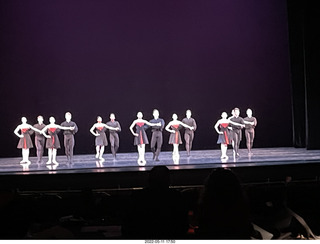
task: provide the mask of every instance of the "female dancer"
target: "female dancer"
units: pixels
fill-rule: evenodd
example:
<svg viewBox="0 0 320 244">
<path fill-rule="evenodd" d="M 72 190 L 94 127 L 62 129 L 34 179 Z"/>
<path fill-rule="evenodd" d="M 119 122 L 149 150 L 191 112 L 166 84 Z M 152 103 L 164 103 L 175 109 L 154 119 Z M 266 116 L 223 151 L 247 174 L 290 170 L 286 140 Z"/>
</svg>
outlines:
<svg viewBox="0 0 320 244">
<path fill-rule="evenodd" d="M 104 160 L 102 156 L 104 152 L 105 146 L 109 145 L 108 144 L 107 138 L 105 132 L 108 129 L 117 131 L 121 129 L 118 127 L 112 127 L 102 123 L 102 117 L 98 116 L 97 119 L 97 123 L 96 123 L 91 127 L 90 131 L 96 138 L 95 137 L 96 154 L 96 158 L 99 158 L 99 160 Z"/>
<path fill-rule="evenodd" d="M 47 164 L 51 164 L 52 163 L 57 164 L 56 158 L 57 150 L 58 149 L 60 148 L 60 142 L 58 136 L 58 132 L 59 134 L 60 130 L 74 130 L 75 127 L 65 127 L 55 124 L 55 119 L 54 117 L 50 117 L 49 120 L 50 124 L 45 126 L 42 130 L 42 132 L 47 139 L 48 137 L 48 140 L 46 142 L 46 147 L 48 150 L 48 160 Z M 49 136 L 44 132 L 48 131 Z"/>
<path fill-rule="evenodd" d="M 178 120 L 178 118 L 177 114 L 173 114 L 172 117 L 173 120 L 169 122 L 165 128 L 168 132 L 170 132 L 169 144 L 173 144 L 173 159 L 174 163 L 179 163 L 179 144 L 182 144 L 181 136 L 179 130 L 181 127 L 182 126 L 191 130 L 195 129 L 194 128 Z"/>
<path fill-rule="evenodd" d="M 31 130 L 41 133 L 42 132 L 29 124 L 27 124 L 27 120 L 26 117 L 22 117 L 21 120 L 22 123 L 16 127 L 16 128 L 14 131 L 15 134 L 20 138 L 17 148 L 22 149 L 22 161 L 19 163 L 31 163 L 29 159 L 29 149 L 34 147 L 30 136 L 33 132 Z M 19 130 L 21 130 L 21 134 L 18 133 Z"/>
<path fill-rule="evenodd" d="M 149 144 L 144 125 L 155 126 L 161 126 L 161 123 L 151 123 L 143 119 L 142 120 L 143 116 L 142 112 L 138 112 L 137 115 L 137 119 L 133 121 L 129 128 L 132 134 L 135 136 L 134 141 L 134 145 L 137 145 L 138 151 L 139 156 L 137 162 L 139 165 L 143 166 L 146 164 L 145 155 L 145 144 Z M 134 126 L 136 126 L 136 132 L 132 131 Z"/>
<path fill-rule="evenodd" d="M 239 124 L 230 120 L 230 119 L 231 118 L 227 119 L 227 113 L 225 112 L 224 111 L 221 115 L 221 119 L 217 121 L 214 127 L 216 131 L 219 135 L 217 143 L 220 144 L 221 144 L 221 159 L 228 159 L 227 152 L 227 148 L 230 143 L 231 145 L 231 139 L 230 132 L 228 128 L 229 124 L 238 125 L 236 126 L 244 127 L 244 125 L 243 124 Z M 218 128 L 218 127 L 220 127 L 220 132 Z"/>
</svg>

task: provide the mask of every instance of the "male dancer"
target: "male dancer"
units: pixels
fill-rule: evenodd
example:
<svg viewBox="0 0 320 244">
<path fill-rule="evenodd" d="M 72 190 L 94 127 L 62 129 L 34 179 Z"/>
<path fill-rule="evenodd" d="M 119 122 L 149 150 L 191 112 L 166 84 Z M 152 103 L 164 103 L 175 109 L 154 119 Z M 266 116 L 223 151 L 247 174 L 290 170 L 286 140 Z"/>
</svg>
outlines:
<svg viewBox="0 0 320 244">
<path fill-rule="evenodd" d="M 242 130 L 241 130 L 245 125 L 243 124 L 251 124 L 251 122 L 245 122 L 243 118 L 239 116 L 240 114 L 240 109 L 238 108 L 234 108 L 234 115 L 229 119 L 233 122 L 240 124 L 242 125 L 239 125 L 231 124 L 231 128 L 232 128 L 231 132 L 233 143 L 232 142 L 234 158 L 235 157 L 239 157 L 240 156 L 238 152 L 240 143 L 242 138 Z"/>
<path fill-rule="evenodd" d="M 252 151 L 251 150 L 253 146 L 253 142 L 255 134 L 255 128 L 257 124 L 257 120 L 256 118 L 252 116 L 252 111 L 249 107 L 246 112 L 247 116 L 247 117 L 244 118 L 244 121 L 251 122 L 254 124 L 247 124 L 245 125 L 245 129 L 246 143 L 248 151 L 248 155 L 250 156 L 252 155 Z"/>
<path fill-rule="evenodd" d="M 159 126 L 151 126 L 152 135 L 151 142 L 151 150 L 153 153 L 153 160 L 158 161 L 159 161 L 159 157 L 158 159 L 160 153 L 163 141 L 163 137 L 162 132 L 164 128 L 165 124 L 164 120 L 161 118 L 159 118 L 159 111 L 156 109 L 154 109 L 153 112 L 153 116 L 154 118 L 148 122 L 155 124 L 160 123 L 162 124 Z M 157 147 L 156 149 L 156 145 L 157 143 Z"/>
<path fill-rule="evenodd" d="M 114 158 L 115 160 L 116 158 L 116 154 L 118 150 L 119 146 L 119 137 L 118 132 L 122 131 L 121 130 L 121 127 L 119 122 L 115 120 L 115 115 L 116 114 L 112 113 L 110 115 L 110 121 L 106 123 L 109 126 L 114 128 L 118 128 L 118 130 L 109 130 L 109 138 L 111 146 L 111 151 Z"/>
<path fill-rule="evenodd" d="M 186 126 L 184 136 L 185 141 L 185 145 L 188 157 L 190 156 L 190 152 L 192 147 L 192 143 L 194 138 L 194 132 L 197 128 L 196 122 L 195 119 L 191 118 L 192 112 L 191 114 L 191 110 L 187 110 L 186 113 L 186 118 L 183 119 L 182 122 L 183 123 L 191 127 L 193 127 L 193 130 L 188 129 Z"/>
<path fill-rule="evenodd" d="M 73 154 L 73 149 L 75 144 L 74 135 L 78 130 L 78 128 L 75 122 L 71 121 L 72 116 L 70 112 L 66 112 L 65 115 L 65 119 L 67 120 L 62 123 L 61 122 L 61 126 L 66 127 L 74 127 L 74 130 L 64 130 L 63 135 L 64 133 L 64 141 L 65 153 L 69 162 L 72 162 Z"/>
<path fill-rule="evenodd" d="M 37 151 L 37 163 L 41 163 L 42 161 L 42 157 L 44 152 L 45 142 L 45 136 L 42 134 L 35 131 L 35 144 Z M 42 129 L 46 126 L 43 122 L 43 116 L 39 115 L 37 118 L 38 123 L 33 126 L 34 127 L 39 130 L 42 131 Z"/>
</svg>

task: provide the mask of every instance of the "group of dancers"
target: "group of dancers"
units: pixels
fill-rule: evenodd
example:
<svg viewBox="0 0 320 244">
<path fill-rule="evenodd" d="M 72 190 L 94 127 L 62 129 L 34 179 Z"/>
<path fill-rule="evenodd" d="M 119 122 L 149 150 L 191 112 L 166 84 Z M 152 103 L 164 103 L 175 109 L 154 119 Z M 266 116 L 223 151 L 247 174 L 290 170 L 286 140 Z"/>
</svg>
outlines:
<svg viewBox="0 0 320 244">
<path fill-rule="evenodd" d="M 134 137 L 134 143 L 137 147 L 138 153 L 138 165 L 142 166 L 146 165 L 145 152 L 145 145 L 149 143 L 146 130 L 151 127 L 152 136 L 150 145 L 153 156 L 153 160 L 159 161 L 159 156 L 163 142 L 163 130 L 170 132 L 169 143 L 173 145 L 173 150 L 172 157 L 175 164 L 179 162 L 179 146 L 182 142 L 180 131 L 181 128 L 185 128 L 184 136 L 187 155 L 189 158 L 194 137 L 194 132 L 197 128 L 196 122 L 192 115 L 191 110 L 186 110 L 186 116 L 182 121 L 178 120 L 177 114 L 172 114 L 172 120 L 165 126 L 164 120 L 160 117 L 158 109 L 153 109 L 153 117 L 150 121 L 144 120 L 142 112 L 137 112 L 137 118 L 132 123 L 129 128 Z M 31 163 L 29 159 L 29 149 L 34 147 L 30 136 L 35 132 L 35 143 L 37 155 L 37 163 L 41 163 L 45 146 L 48 150 L 48 159 L 47 164 L 58 164 L 56 160 L 57 150 L 61 147 L 59 142 L 58 133 L 63 129 L 65 152 L 68 162 L 72 162 L 75 141 L 74 136 L 78 131 L 78 126 L 72 119 L 72 114 L 68 111 L 65 115 L 65 121 L 59 125 L 55 123 L 55 117 L 49 117 L 49 124 L 45 126 L 43 117 L 41 115 L 37 117 L 38 123 L 33 126 L 27 123 L 27 119 L 23 116 L 20 123 L 13 132 L 20 138 L 17 148 L 22 149 L 22 159 L 21 163 Z M 220 120 L 218 120 L 214 127 L 219 135 L 217 144 L 221 144 L 221 159 L 227 159 L 227 148 L 230 143 L 233 147 L 234 157 L 239 157 L 239 146 L 242 136 L 241 128 L 245 128 L 245 134 L 247 141 L 248 154 L 252 156 L 252 149 L 254 137 L 254 129 L 257 124 L 256 118 L 252 116 L 252 110 L 248 109 L 246 118 L 240 118 L 240 109 L 236 108 L 232 110 L 232 116 L 228 118 L 227 112 L 223 112 Z M 116 160 L 116 154 L 119 148 L 119 133 L 121 129 L 120 123 L 115 120 L 115 114 L 111 113 L 109 122 L 103 124 L 101 116 L 97 116 L 97 122 L 91 127 L 90 131 L 95 137 L 96 154 L 95 157 L 99 160 L 104 161 L 103 156 L 105 146 L 108 146 L 106 131 L 109 130 L 109 139 L 111 146 L 112 155 Z"/>
</svg>

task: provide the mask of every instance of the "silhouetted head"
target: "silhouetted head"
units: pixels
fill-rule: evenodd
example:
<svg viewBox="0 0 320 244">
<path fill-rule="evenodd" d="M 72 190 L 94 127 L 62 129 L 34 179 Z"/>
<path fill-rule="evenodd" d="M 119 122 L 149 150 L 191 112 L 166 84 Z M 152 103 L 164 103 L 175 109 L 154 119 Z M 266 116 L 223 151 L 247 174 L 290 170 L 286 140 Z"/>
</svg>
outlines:
<svg viewBox="0 0 320 244">
<path fill-rule="evenodd" d="M 205 195 L 210 199 L 216 202 L 219 202 L 223 204 L 229 204 L 233 202 L 242 201 L 243 194 L 240 182 L 236 175 L 232 171 L 228 169 L 219 168 L 213 170 L 208 177 L 205 183 Z"/>
<path fill-rule="evenodd" d="M 113 121 L 115 120 L 115 115 L 116 114 L 112 113 L 110 115 L 110 120 Z"/>
<path fill-rule="evenodd" d="M 97 116 L 97 122 L 100 123 L 102 122 L 102 117 L 101 116 Z"/>
<path fill-rule="evenodd" d="M 150 170 L 149 175 L 149 180 L 148 178 L 149 183 L 149 187 L 153 189 L 166 189 L 169 187 L 170 183 L 170 176 L 169 169 L 165 166 L 155 166 Z"/>
<path fill-rule="evenodd" d="M 21 122 L 25 124 L 27 122 L 27 118 L 26 117 L 22 117 L 21 120 Z"/>
<path fill-rule="evenodd" d="M 174 113 L 172 116 L 173 121 L 174 120 L 177 120 L 178 118 L 177 114 Z"/>
</svg>

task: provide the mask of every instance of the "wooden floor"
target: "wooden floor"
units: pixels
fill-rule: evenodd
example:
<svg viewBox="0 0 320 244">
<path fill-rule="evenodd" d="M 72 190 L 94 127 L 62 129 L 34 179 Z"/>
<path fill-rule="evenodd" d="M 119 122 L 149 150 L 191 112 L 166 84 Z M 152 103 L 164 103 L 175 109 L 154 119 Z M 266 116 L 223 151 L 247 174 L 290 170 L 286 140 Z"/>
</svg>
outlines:
<svg viewBox="0 0 320 244">
<path fill-rule="evenodd" d="M 220 150 L 212 150 L 192 151 L 190 157 L 187 157 L 185 150 L 180 152 L 180 159 L 178 164 L 173 163 L 172 152 L 161 152 L 158 162 L 152 160 L 152 153 L 146 152 L 146 164 L 143 168 L 137 164 L 138 153 L 121 153 L 117 155 L 117 159 L 113 160 L 112 155 L 108 154 L 104 154 L 104 161 L 97 161 L 94 155 L 75 155 L 72 164 L 68 163 L 65 156 L 57 156 L 58 164 L 46 164 L 47 157 L 44 157 L 44 162 L 40 164 L 36 164 L 36 157 L 30 157 L 31 164 L 20 164 L 21 158 L 0 158 L 0 188 L 11 189 L 39 189 L 43 188 L 48 189 L 82 189 L 87 187 L 96 188 L 109 188 L 140 187 L 145 185 L 149 170 L 156 165 L 165 165 L 171 170 L 173 185 L 197 185 L 202 184 L 205 177 L 213 168 L 229 168 L 238 173 L 243 182 L 253 182 L 283 180 L 286 175 L 294 176 L 294 179 L 320 179 L 320 150 L 308 150 L 300 148 L 259 148 L 253 150 L 253 155 L 249 157 L 246 149 L 240 149 L 240 158 L 234 158 L 231 149 L 228 150 L 229 159 L 226 161 L 221 161 L 220 156 Z"/>
<path fill-rule="evenodd" d="M 116 160 L 109 154 L 104 154 L 104 161 L 96 160 L 95 155 L 75 155 L 72 163 L 69 164 L 65 156 L 57 156 L 58 164 L 46 164 L 47 159 L 46 155 L 41 164 L 36 163 L 36 157 L 30 157 L 31 164 L 21 163 L 20 165 L 21 158 L 0 158 L 0 175 L 7 174 L 52 174 L 52 172 L 59 173 L 85 172 L 132 171 L 136 171 L 147 170 L 156 165 L 166 165 L 170 169 L 214 168 L 223 167 L 233 168 L 234 167 L 246 167 L 255 166 L 278 165 L 299 164 L 308 163 L 318 163 L 320 160 L 320 150 L 309 150 L 298 148 L 262 148 L 253 150 L 253 156 L 248 156 L 246 149 L 240 149 L 240 157 L 234 158 L 232 154 L 232 149 L 228 151 L 229 160 L 220 160 L 220 150 L 214 150 L 192 151 L 190 157 L 187 157 L 185 150 L 180 152 L 180 159 L 177 165 L 174 163 L 171 152 L 161 152 L 160 157 L 160 162 L 152 161 L 152 153 L 148 152 L 146 154 L 147 163 L 143 168 L 137 164 L 138 153 L 124 153 L 118 154 Z"/>
</svg>

